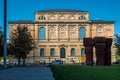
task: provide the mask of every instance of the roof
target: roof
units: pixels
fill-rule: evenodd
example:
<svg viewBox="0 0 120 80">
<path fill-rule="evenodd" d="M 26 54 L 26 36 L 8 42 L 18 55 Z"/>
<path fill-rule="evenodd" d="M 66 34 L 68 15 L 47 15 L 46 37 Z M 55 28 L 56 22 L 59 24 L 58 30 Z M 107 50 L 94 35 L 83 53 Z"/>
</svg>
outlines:
<svg viewBox="0 0 120 80">
<path fill-rule="evenodd" d="M 24 24 L 35 23 L 31 20 L 20 20 L 16 21 L 9 21 L 9 23 L 15 23 L 20 24 Z"/>
<path fill-rule="evenodd" d="M 86 11 L 73 9 L 47 9 L 48 10 L 35 11 L 38 12 L 88 12 Z"/>
<path fill-rule="evenodd" d="M 91 23 L 115 23 L 115 21 L 105 20 L 91 20 Z"/>
</svg>

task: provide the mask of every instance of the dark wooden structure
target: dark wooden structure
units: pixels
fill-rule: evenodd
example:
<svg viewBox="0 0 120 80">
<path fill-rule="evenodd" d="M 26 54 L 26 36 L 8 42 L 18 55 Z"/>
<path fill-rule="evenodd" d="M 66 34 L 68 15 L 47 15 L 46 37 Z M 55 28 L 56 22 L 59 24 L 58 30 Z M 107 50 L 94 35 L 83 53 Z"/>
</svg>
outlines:
<svg viewBox="0 0 120 80">
<path fill-rule="evenodd" d="M 95 37 L 94 39 L 90 38 L 84 38 L 83 43 L 83 44 L 85 47 L 86 61 L 87 65 L 93 65 L 93 47 L 95 47 L 96 61 L 96 65 L 111 65 L 111 53 L 112 39 L 111 38 L 99 37 Z"/>
<path fill-rule="evenodd" d="M 86 60 L 87 65 L 91 65 L 92 67 L 93 63 L 92 65 L 93 61 L 93 42 L 92 38 L 84 38 L 83 43 L 85 47 Z"/>
</svg>

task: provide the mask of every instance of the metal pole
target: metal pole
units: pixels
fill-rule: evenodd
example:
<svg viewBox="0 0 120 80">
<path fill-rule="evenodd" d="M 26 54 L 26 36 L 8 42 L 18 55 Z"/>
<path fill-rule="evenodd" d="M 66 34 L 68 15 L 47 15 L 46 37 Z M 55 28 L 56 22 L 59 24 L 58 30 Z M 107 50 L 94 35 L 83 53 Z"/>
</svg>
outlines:
<svg viewBox="0 0 120 80">
<path fill-rule="evenodd" d="M 7 68 L 6 58 L 7 52 L 7 37 L 6 39 L 7 33 L 7 29 L 6 31 L 7 27 L 7 0 L 4 0 L 4 68 Z"/>
<path fill-rule="evenodd" d="M 35 36 L 35 25 L 33 23 L 34 29 L 34 37 L 35 47 L 36 47 L 36 43 Z M 33 53 L 33 62 L 35 62 L 35 50 L 36 48 L 34 48 Z"/>
</svg>

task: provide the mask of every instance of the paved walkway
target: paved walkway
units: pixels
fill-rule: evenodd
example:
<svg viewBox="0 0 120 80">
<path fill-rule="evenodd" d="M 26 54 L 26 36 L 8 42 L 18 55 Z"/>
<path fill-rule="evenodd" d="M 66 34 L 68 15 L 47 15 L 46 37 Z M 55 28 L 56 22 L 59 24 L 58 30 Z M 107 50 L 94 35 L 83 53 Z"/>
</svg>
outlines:
<svg viewBox="0 0 120 80">
<path fill-rule="evenodd" d="M 54 80 L 53 75 L 49 67 L 15 67 L 8 69 L 4 70 L 0 70 L 0 80 Z"/>
</svg>

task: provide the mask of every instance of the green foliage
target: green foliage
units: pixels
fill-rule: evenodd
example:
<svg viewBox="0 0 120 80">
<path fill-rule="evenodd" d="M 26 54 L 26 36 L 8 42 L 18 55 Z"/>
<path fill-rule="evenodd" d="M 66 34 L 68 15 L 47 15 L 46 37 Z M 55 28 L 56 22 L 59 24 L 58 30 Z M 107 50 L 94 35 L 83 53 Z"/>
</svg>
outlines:
<svg viewBox="0 0 120 80">
<path fill-rule="evenodd" d="M 21 58 L 25 60 L 26 56 L 27 58 L 27 53 L 28 55 L 30 51 L 33 50 L 34 46 L 34 39 L 33 41 L 31 34 L 30 36 L 30 32 L 29 32 L 27 27 L 23 26 L 18 26 L 16 30 L 14 30 L 11 37 L 10 42 L 8 45 L 8 49 L 10 54 L 16 56 L 14 57 L 18 58 L 18 62 L 20 59 Z"/>
<path fill-rule="evenodd" d="M 115 37 L 115 45 L 117 49 L 117 51 L 116 55 L 119 55 L 120 57 L 120 35 L 118 34 L 116 34 Z"/>
<path fill-rule="evenodd" d="M 54 78 L 55 76 L 55 80 L 120 80 L 120 76 L 119 78 L 120 74 L 119 75 L 120 71 L 120 65 L 104 66 L 88 66 L 72 65 L 53 65 L 55 66 L 51 66 L 51 67 L 53 74 Z"/>
</svg>

